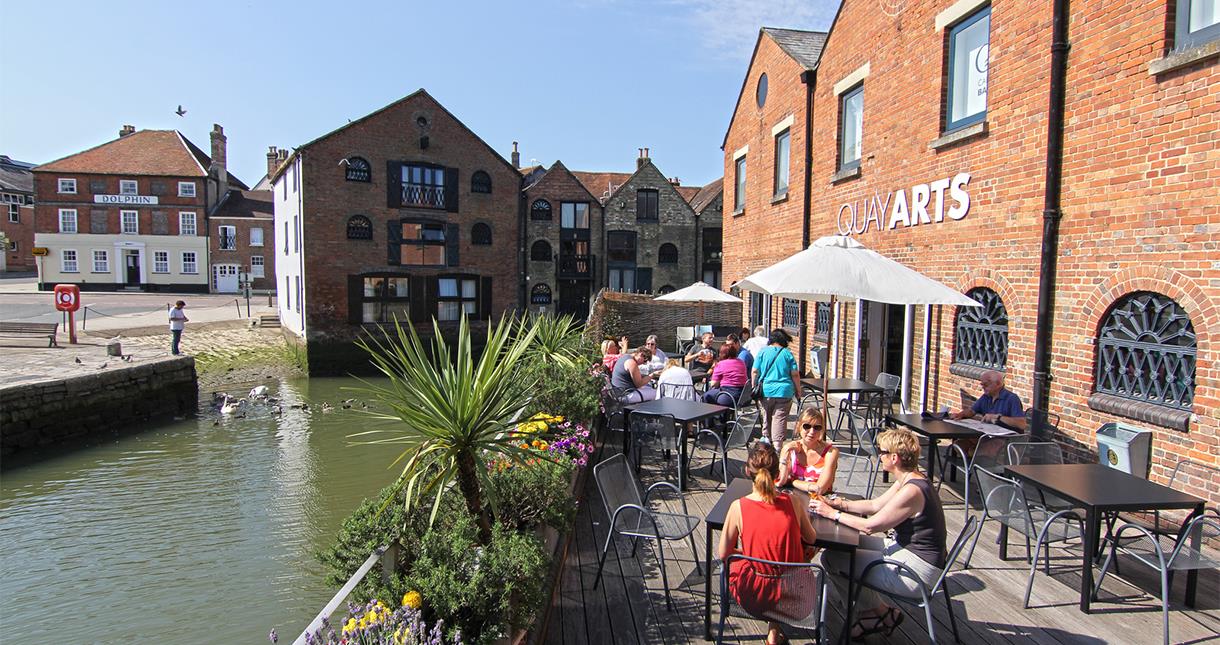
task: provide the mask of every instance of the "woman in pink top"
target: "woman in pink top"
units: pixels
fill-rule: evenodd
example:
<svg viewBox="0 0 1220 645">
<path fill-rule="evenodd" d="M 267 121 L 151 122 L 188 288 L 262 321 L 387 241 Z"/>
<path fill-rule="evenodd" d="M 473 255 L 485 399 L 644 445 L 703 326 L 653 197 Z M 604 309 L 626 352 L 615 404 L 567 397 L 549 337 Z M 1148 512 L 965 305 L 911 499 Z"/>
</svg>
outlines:
<svg viewBox="0 0 1220 645">
<path fill-rule="evenodd" d="M 737 358 L 737 350 L 728 343 L 724 343 L 719 350 L 719 359 L 715 364 L 709 380 L 709 388 L 702 399 L 706 402 L 732 407 L 736 401 L 740 400 L 741 395 L 748 378 L 744 362 Z"/>
<path fill-rule="evenodd" d="M 824 495 L 830 492 L 833 486 L 839 453 L 838 449 L 826 439 L 825 422 L 820 408 L 808 407 L 802 411 L 795 428 L 798 439 L 785 445 L 781 453 L 781 462 L 778 486 L 791 486 L 802 491 L 819 495 Z"/>
</svg>

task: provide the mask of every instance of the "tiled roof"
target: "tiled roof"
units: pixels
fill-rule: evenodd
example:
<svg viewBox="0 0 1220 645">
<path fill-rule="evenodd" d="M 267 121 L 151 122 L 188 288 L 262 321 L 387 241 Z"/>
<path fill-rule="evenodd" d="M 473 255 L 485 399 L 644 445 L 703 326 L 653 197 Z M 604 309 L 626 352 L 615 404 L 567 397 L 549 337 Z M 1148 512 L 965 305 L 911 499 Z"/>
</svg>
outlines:
<svg viewBox="0 0 1220 645">
<path fill-rule="evenodd" d="M 705 186 L 689 201 L 692 208 L 696 213 L 700 213 L 707 205 L 723 192 L 723 178 L 719 178 Z"/>
<path fill-rule="evenodd" d="M 632 177 L 634 173 L 575 171 L 571 171 L 572 175 L 595 197 L 603 201 L 628 180 Z"/>
<path fill-rule="evenodd" d="M 689 203 L 700 191 L 702 187 L 696 186 L 675 186 L 676 189 L 683 198 L 685 200 Z"/>
<path fill-rule="evenodd" d="M 78 153 L 36 167 L 36 171 L 46 171 L 72 173 L 206 177 L 211 158 L 176 130 L 141 130 Z M 243 189 L 248 187 L 229 173 L 229 183 Z"/>
<path fill-rule="evenodd" d="M 272 217 L 274 212 L 272 191 L 231 189 L 209 216 L 216 217 L 253 217 L 257 216 Z"/>
<path fill-rule="evenodd" d="M 0 188 L 6 191 L 22 193 L 33 193 L 33 176 L 30 169 L 34 165 L 12 160 L 6 156 L 0 156 Z"/>
<path fill-rule="evenodd" d="M 766 33 L 779 45 L 781 49 L 808 71 L 816 68 L 828 34 L 824 32 L 818 32 L 766 27 L 761 30 Z"/>
</svg>

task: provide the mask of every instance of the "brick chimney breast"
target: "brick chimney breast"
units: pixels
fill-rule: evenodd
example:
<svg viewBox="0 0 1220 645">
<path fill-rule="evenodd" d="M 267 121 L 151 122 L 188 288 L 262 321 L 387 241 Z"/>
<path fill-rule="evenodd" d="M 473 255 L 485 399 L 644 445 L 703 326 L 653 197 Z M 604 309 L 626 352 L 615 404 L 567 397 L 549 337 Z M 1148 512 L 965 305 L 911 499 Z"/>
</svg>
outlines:
<svg viewBox="0 0 1220 645">
<path fill-rule="evenodd" d="M 267 167 L 267 176 L 271 177 L 279 167 L 279 160 L 278 151 L 276 146 L 269 146 L 266 157 Z"/>
</svg>

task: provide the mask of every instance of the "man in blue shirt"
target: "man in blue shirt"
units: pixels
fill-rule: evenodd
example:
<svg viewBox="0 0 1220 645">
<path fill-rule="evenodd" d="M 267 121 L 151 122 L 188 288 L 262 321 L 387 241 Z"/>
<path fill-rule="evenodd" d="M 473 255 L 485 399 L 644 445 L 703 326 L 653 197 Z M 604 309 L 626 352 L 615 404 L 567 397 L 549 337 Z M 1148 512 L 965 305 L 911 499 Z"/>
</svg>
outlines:
<svg viewBox="0 0 1220 645">
<path fill-rule="evenodd" d="M 741 360 L 745 365 L 748 375 L 752 369 L 754 359 L 752 353 L 743 347 L 739 336 L 735 334 L 730 334 L 725 341 L 737 350 L 737 358 Z"/>
<path fill-rule="evenodd" d="M 980 384 L 983 390 L 983 395 L 977 399 L 971 409 L 958 412 L 951 416 L 955 419 L 979 418 L 984 422 L 1006 426 L 1022 432 L 1026 429 L 1027 420 L 1019 396 L 1004 387 L 1004 376 L 996 371 L 986 371 L 980 378 Z"/>
</svg>

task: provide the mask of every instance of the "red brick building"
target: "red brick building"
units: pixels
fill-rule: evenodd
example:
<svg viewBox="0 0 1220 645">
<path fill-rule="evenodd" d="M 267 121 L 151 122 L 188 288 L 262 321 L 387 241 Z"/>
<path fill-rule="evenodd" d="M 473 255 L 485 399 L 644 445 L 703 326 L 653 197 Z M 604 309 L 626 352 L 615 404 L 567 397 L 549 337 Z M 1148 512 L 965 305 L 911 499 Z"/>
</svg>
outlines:
<svg viewBox="0 0 1220 645">
<path fill-rule="evenodd" d="M 242 273 L 248 273 L 251 289 L 258 291 L 276 290 L 275 268 L 274 209 L 271 190 L 230 189 L 209 215 L 209 247 L 212 276 L 211 291 L 217 293 L 236 293 L 241 290 L 240 279 Z"/>
<path fill-rule="evenodd" d="M 604 271 L 599 271 L 604 232 L 604 211 L 601 201 L 569 170 L 559 160 L 541 173 L 528 173 L 523 193 L 527 214 L 526 237 L 524 241 L 526 274 L 525 285 L 528 308 L 532 311 L 555 311 L 562 314 L 571 313 L 581 320 L 588 316 L 592 296 L 600 285 Z"/>
<path fill-rule="evenodd" d="M 311 374 L 338 373 L 361 369 L 368 361 L 353 342 L 361 333 L 396 319 L 410 321 L 422 332 L 431 334 L 431 319 L 436 316 L 443 330 L 455 329 L 463 311 L 482 332 L 488 318 L 496 319 L 518 306 L 523 269 L 520 265 L 521 174 L 516 169 L 423 89 L 295 149 L 270 179 L 273 184 L 280 322 L 306 347 Z"/>
<path fill-rule="evenodd" d="M 0 230 L 3 246 L 0 250 L 0 272 L 23 272 L 36 270 L 36 259 L 31 253 L 34 243 L 34 184 L 32 172 L 33 164 L 13 160 L 0 154 L 0 211 Z"/>
<path fill-rule="evenodd" d="M 1055 437 L 1085 459 L 1095 459 L 1094 433 L 1103 422 L 1124 421 L 1153 431 L 1152 478 L 1163 480 L 1180 457 L 1220 465 L 1220 358 L 1210 336 L 1220 330 L 1220 203 L 1216 198 L 1220 167 L 1220 68 L 1215 25 L 1191 25 L 1177 20 L 1190 0 L 1165 0 L 1133 13 L 1125 5 L 1095 1 L 1070 3 L 1062 129 L 1051 129 L 1052 14 L 1049 6 L 1003 1 L 893 3 L 888 15 L 864 0 L 845 0 L 815 59 L 801 62 L 778 29 L 762 31 L 725 144 L 725 279 L 727 284 L 799 250 L 804 241 L 838 233 L 852 234 L 867 246 L 973 296 L 987 306 L 975 311 L 865 303 L 840 307 L 835 330 L 818 329 L 821 317 L 752 295 L 749 318 L 806 330 L 805 349 L 817 343 L 816 333 L 836 333 L 835 373 L 871 379 L 882 371 L 902 376 L 904 398 L 915 408 L 958 407 L 960 390 L 976 393 L 979 372 L 999 368 L 1028 407 L 1038 386 L 1035 374 L 1040 292 L 1048 296 L 1046 408 L 1061 419 Z M 794 126 L 806 120 L 810 127 L 792 129 L 790 187 L 796 188 L 807 170 L 810 183 L 808 217 L 792 198 L 774 205 L 775 128 L 791 113 Z M 1044 209 L 1058 225 L 1058 269 L 1043 275 Z M 1047 179 L 1057 164 L 1047 138 L 1062 140 L 1062 188 Z M 736 201 L 735 168 L 744 156 L 747 169 L 743 201 Z M 1220 481 L 1191 483 L 1197 493 L 1220 500 Z M 767 99 L 757 88 L 767 74 Z M 807 162 L 802 136 L 810 132 Z"/>
</svg>

